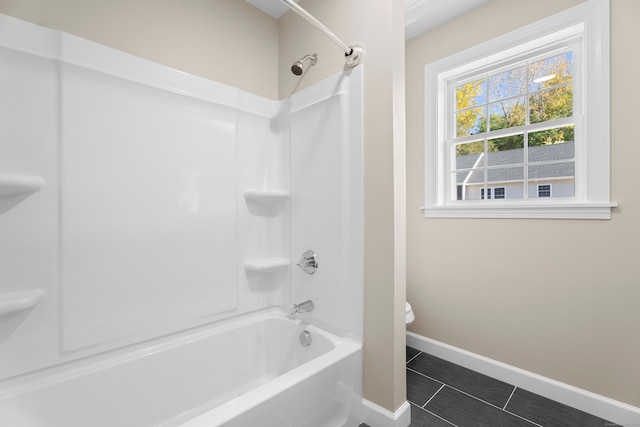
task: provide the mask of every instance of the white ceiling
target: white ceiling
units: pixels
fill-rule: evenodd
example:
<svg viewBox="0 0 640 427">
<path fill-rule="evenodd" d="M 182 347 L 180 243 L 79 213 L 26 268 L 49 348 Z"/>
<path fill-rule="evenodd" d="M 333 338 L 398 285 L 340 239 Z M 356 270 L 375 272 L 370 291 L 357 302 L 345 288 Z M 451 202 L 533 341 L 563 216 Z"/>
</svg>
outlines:
<svg viewBox="0 0 640 427">
<path fill-rule="evenodd" d="M 492 0 L 405 0 L 405 40 L 408 40 L 424 32 L 432 29 L 458 16 L 460 16 Z"/>
<path fill-rule="evenodd" d="M 244 0 L 246 1 L 255 7 L 270 15 L 276 19 L 280 18 L 289 10 L 287 6 L 279 0 Z M 296 3 L 300 0 L 295 0 Z"/>
<path fill-rule="evenodd" d="M 434 28 L 456 17 L 464 14 L 492 0 L 405 0 L 405 39 L 408 40 L 424 32 Z M 252 5 L 278 20 L 288 9 L 280 0 L 244 0 Z"/>
</svg>

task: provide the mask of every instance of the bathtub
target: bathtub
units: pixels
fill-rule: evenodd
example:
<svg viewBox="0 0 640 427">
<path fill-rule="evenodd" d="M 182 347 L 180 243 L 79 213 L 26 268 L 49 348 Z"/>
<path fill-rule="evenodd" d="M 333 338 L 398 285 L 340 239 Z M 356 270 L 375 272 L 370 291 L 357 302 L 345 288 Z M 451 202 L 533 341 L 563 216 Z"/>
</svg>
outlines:
<svg viewBox="0 0 640 427">
<path fill-rule="evenodd" d="M 74 362 L 0 382 L 0 425 L 4 427 L 182 427 L 242 426 L 304 427 L 355 426 L 359 425 L 361 400 L 361 343 L 358 337 L 342 337 L 289 317 L 280 309 L 273 308 L 226 321 L 133 347 Z M 306 330 L 310 334 L 311 344 L 305 347 L 300 343 L 299 334 Z"/>
</svg>

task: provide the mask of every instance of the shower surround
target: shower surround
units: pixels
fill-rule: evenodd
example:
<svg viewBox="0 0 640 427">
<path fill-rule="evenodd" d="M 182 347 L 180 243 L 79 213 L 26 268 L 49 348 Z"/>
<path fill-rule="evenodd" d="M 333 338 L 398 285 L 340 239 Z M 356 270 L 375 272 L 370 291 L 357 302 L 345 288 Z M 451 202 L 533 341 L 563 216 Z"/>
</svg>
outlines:
<svg viewBox="0 0 640 427">
<path fill-rule="evenodd" d="M 299 320 L 360 344 L 363 324 L 362 100 L 361 67 L 339 74 L 280 102 L 266 99 L 219 83 L 196 77 L 69 35 L 0 15 L 0 213 L 0 400 L 15 398 L 35 377 L 47 379 L 47 372 L 77 371 L 78 366 L 168 339 L 191 330 L 205 328 L 275 309 L 287 311 L 295 303 L 312 299 L 315 311 L 298 315 Z M 292 263 L 308 248 L 318 254 L 319 268 L 315 275 L 307 275 Z M 361 361 L 358 355 L 358 375 L 335 381 L 361 401 Z M 359 419 L 359 409 L 351 405 L 346 421 Z M 170 364 L 161 369 L 178 369 Z"/>
</svg>

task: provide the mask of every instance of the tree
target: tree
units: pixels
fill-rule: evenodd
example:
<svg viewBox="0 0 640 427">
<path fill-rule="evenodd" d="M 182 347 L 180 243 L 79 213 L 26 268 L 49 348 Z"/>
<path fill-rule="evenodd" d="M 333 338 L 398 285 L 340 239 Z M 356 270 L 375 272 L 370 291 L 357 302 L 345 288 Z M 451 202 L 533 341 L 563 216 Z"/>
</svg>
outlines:
<svg viewBox="0 0 640 427">
<path fill-rule="evenodd" d="M 530 122 L 536 123 L 568 117 L 573 114 L 573 91 L 571 65 L 571 54 L 566 53 L 530 65 L 533 83 L 538 79 L 536 91 L 529 96 Z M 529 146 L 545 145 L 574 140 L 574 131 L 573 126 L 552 129 L 529 134 Z"/>
<path fill-rule="evenodd" d="M 479 133 L 484 132 L 486 128 L 484 117 L 483 108 L 468 108 L 477 106 L 479 104 L 478 100 L 482 98 L 486 92 L 486 80 L 479 80 L 456 87 L 456 110 L 459 111 L 456 115 L 456 137 L 468 136 Z M 484 152 L 484 141 L 479 141 L 457 146 L 457 156 Z"/>
<path fill-rule="evenodd" d="M 483 80 L 478 80 L 456 87 L 456 111 L 458 111 L 456 119 L 456 137 L 466 136 L 478 133 L 478 122 L 483 120 L 484 114 L 481 108 L 475 108 L 467 109 L 478 105 L 478 98 L 482 97 L 485 91 L 486 82 Z"/>
<path fill-rule="evenodd" d="M 571 51 L 512 69 L 456 87 L 456 137 L 485 133 L 488 127 L 491 131 L 516 127 L 531 123 L 539 123 L 572 116 L 573 110 L 573 93 L 571 63 Z M 528 146 L 536 146 L 568 141 L 573 141 L 573 126 L 528 133 Z M 490 140 L 486 149 L 490 152 L 524 148 L 524 134 L 518 134 Z M 482 141 L 462 145 L 458 147 L 458 155 L 476 153 L 484 151 Z M 488 122 L 486 109 L 488 109 Z"/>
</svg>

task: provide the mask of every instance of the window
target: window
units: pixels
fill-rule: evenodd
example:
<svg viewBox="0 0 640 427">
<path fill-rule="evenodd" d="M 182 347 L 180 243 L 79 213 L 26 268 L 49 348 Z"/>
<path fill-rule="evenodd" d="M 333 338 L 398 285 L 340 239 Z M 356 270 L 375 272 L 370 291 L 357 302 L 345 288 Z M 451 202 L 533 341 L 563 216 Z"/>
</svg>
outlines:
<svg viewBox="0 0 640 427">
<path fill-rule="evenodd" d="M 539 198 L 546 197 L 552 197 L 552 193 L 551 188 L 552 190 L 552 184 L 540 184 L 542 185 L 538 185 L 538 188 L 537 195 Z"/>
<path fill-rule="evenodd" d="M 506 197 L 506 187 L 488 187 L 487 189 L 486 187 L 486 192 L 487 196 L 486 199 L 505 199 Z M 485 188 L 480 188 L 480 199 L 485 199 L 485 192 Z"/>
<path fill-rule="evenodd" d="M 612 205 L 609 200 L 609 85 L 601 83 L 609 80 L 609 0 L 593 0 L 506 35 L 426 66 L 425 169 L 425 217 L 609 218 Z"/>
</svg>

